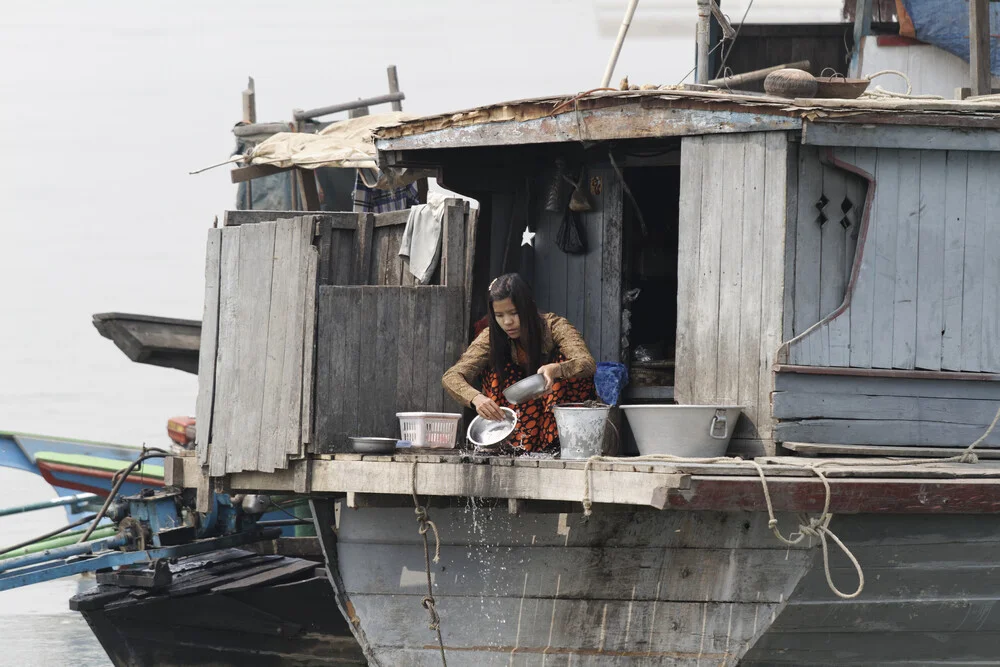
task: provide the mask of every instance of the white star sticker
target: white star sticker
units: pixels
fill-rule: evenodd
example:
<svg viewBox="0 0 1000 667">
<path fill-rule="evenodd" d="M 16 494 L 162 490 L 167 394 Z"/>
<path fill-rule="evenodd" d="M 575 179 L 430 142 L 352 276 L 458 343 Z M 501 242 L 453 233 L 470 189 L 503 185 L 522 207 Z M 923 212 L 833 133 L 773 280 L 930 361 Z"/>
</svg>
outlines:
<svg viewBox="0 0 1000 667">
<path fill-rule="evenodd" d="M 529 227 L 526 227 L 522 235 L 522 241 L 521 246 L 529 246 L 534 247 L 534 240 L 536 233 L 532 232 Z"/>
</svg>

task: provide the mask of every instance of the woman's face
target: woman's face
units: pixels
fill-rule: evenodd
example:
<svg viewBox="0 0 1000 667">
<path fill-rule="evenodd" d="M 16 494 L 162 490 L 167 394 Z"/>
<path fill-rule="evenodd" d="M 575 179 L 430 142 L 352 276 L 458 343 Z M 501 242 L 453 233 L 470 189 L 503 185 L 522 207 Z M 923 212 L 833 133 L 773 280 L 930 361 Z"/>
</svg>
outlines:
<svg viewBox="0 0 1000 667">
<path fill-rule="evenodd" d="M 505 299 L 499 300 L 493 302 L 494 315 L 499 325 L 511 339 L 518 339 L 520 336 L 520 323 L 519 316 L 513 302 L 509 297 Z"/>
</svg>

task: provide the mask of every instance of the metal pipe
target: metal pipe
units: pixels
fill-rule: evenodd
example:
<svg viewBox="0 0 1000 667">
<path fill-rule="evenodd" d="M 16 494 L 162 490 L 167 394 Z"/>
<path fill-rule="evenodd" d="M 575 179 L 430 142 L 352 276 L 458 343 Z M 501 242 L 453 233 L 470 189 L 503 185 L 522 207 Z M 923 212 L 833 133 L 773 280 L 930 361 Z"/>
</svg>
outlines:
<svg viewBox="0 0 1000 667">
<path fill-rule="evenodd" d="M 46 550 L 39 553 L 10 559 L 0 563 L 0 573 L 20 568 L 47 562 L 64 559 L 69 557 L 94 553 L 100 551 L 113 549 L 125 545 L 128 538 L 122 535 L 106 539 L 79 543 L 69 546 Z"/>
<path fill-rule="evenodd" d="M 638 4 L 638 0 L 630 0 L 621 26 L 601 83 L 602 88 L 608 87 L 627 33 Z"/>
<path fill-rule="evenodd" d="M 79 531 L 56 536 L 46 540 L 6 551 L 0 555 L 0 560 L 7 560 L 55 548 L 77 543 L 79 536 L 85 531 Z M 97 529 L 92 535 L 92 540 L 101 539 L 114 536 L 117 532 L 117 527 L 110 525 Z"/>
<path fill-rule="evenodd" d="M 238 137 L 254 136 L 264 134 L 274 134 L 280 132 L 289 132 L 291 129 L 288 123 L 254 123 L 256 124 L 238 125 L 233 128 L 233 134 Z"/>
<path fill-rule="evenodd" d="M 92 493 L 81 493 L 62 497 L 15 507 L 0 509 L 0 516 L 4 516 L 35 511 L 45 509 L 64 506 L 98 499 L 101 497 Z"/>
<path fill-rule="evenodd" d="M 405 99 L 404 93 L 400 92 L 396 92 L 374 97 L 308 110 L 294 110 L 293 114 L 295 121 L 304 121 L 331 114 L 367 106 L 372 106 L 385 103 L 395 102 L 399 102 Z"/>
<path fill-rule="evenodd" d="M 698 19 L 696 31 L 697 56 L 695 81 L 699 84 L 706 84 L 709 79 L 709 68 L 711 13 L 711 0 L 698 0 L 697 5 Z"/>
<path fill-rule="evenodd" d="M 782 69 L 788 68 L 808 70 L 812 63 L 808 60 L 804 60 L 791 63 L 783 64 L 726 77 L 711 80 L 707 82 L 708 84 L 722 87 L 729 87 L 740 84 L 763 79 L 773 72 Z"/>
</svg>

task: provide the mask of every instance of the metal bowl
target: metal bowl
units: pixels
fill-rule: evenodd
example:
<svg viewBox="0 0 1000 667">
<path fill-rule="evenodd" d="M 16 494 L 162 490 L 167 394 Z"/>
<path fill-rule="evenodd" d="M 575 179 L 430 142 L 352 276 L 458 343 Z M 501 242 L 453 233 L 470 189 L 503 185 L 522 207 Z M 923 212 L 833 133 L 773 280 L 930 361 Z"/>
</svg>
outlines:
<svg viewBox="0 0 1000 667">
<path fill-rule="evenodd" d="M 480 416 L 472 420 L 467 431 L 467 439 L 477 448 L 491 448 L 497 446 L 513 433 L 517 425 L 518 419 L 517 415 L 512 409 L 505 407 L 500 407 L 507 417 L 501 421 L 487 420 Z"/>
<path fill-rule="evenodd" d="M 390 454 L 394 453 L 397 445 L 397 440 L 392 438 L 372 437 L 351 437 L 349 439 L 354 452 L 364 454 Z"/>
<path fill-rule="evenodd" d="M 855 99 L 861 96 L 867 89 L 870 83 L 870 79 L 850 79 L 839 76 L 832 77 L 815 77 L 818 85 L 816 95 L 819 98 L 844 99 Z"/>
<path fill-rule="evenodd" d="M 539 397 L 546 393 L 546 382 L 545 377 L 541 374 L 536 374 L 519 381 L 513 384 L 503 391 L 504 396 L 510 403 L 515 404 L 523 403 Z"/>
</svg>

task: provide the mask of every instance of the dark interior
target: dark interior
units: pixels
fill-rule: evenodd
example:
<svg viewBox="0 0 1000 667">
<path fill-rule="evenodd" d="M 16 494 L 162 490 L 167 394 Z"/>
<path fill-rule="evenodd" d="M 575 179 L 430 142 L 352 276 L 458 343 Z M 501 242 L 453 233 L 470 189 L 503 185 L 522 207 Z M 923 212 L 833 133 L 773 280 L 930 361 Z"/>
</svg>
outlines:
<svg viewBox="0 0 1000 667">
<path fill-rule="evenodd" d="M 630 364 L 631 388 L 648 389 L 673 386 L 677 314 L 678 231 L 680 166 L 651 166 L 624 169 L 625 181 L 635 200 L 626 194 L 623 209 L 625 240 L 624 256 L 625 293 L 638 288 L 638 296 L 630 306 L 631 331 L 629 335 L 628 360 Z M 637 209 L 641 212 L 645 227 L 645 234 Z M 665 398 L 664 392 L 659 392 L 659 398 Z"/>
</svg>

